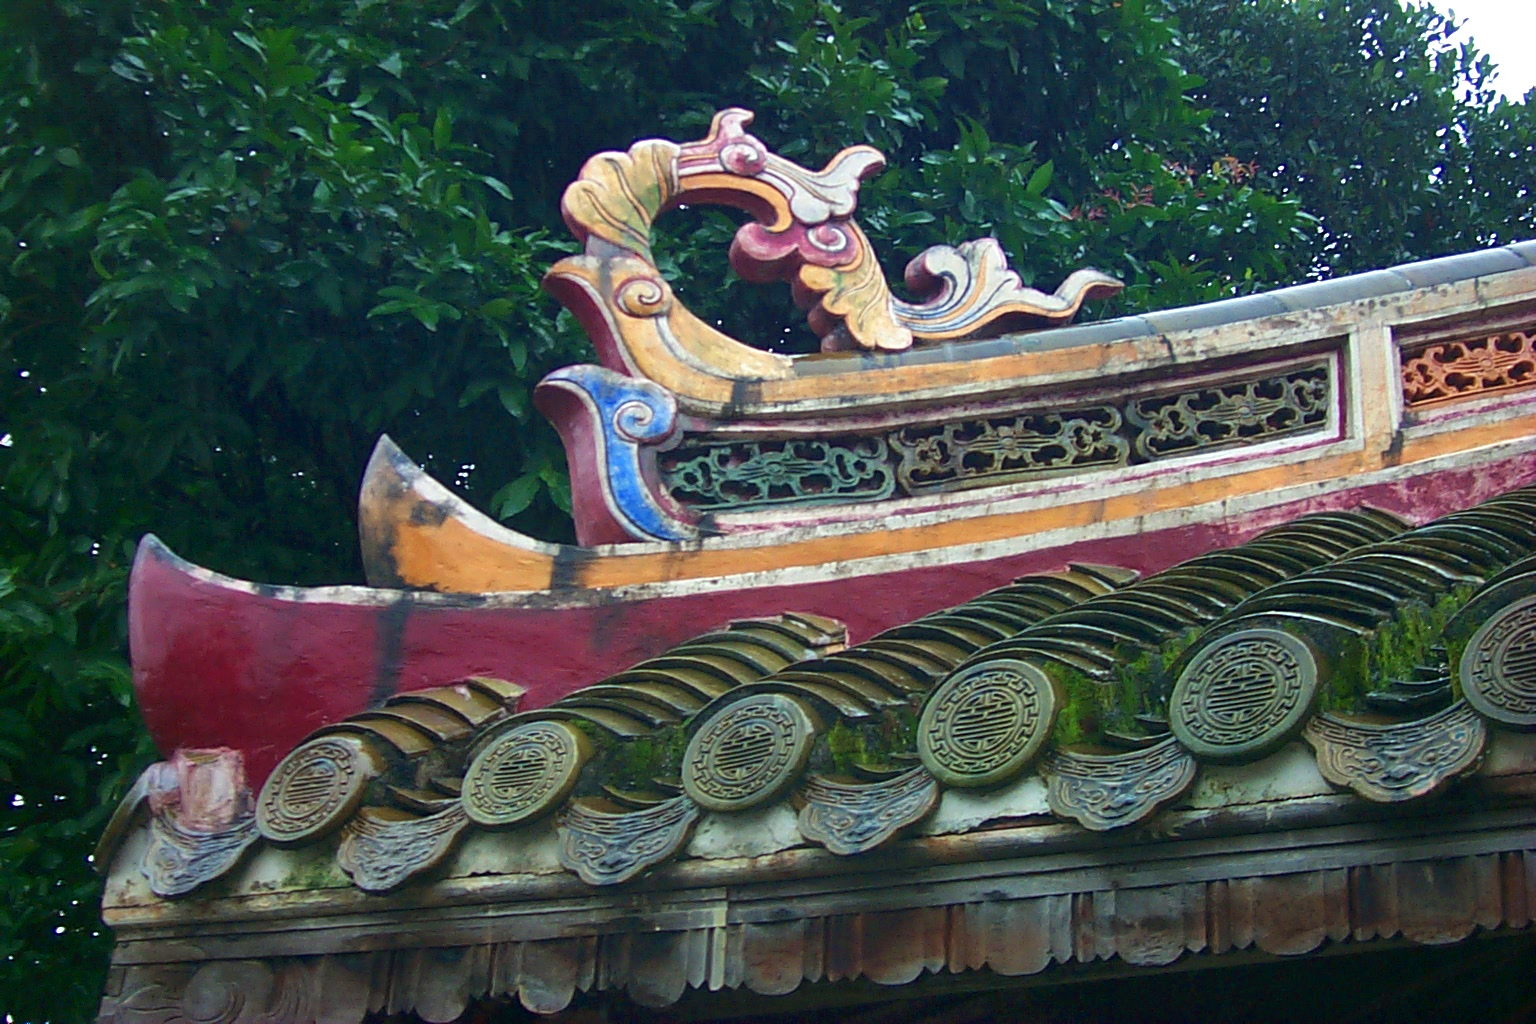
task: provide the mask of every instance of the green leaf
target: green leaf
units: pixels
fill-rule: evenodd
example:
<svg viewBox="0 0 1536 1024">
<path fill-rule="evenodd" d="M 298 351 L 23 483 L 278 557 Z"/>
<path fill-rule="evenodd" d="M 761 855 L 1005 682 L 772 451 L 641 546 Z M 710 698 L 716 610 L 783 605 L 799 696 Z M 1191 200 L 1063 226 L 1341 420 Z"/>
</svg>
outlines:
<svg viewBox="0 0 1536 1024">
<path fill-rule="evenodd" d="M 540 488 L 541 482 L 537 474 L 529 473 L 518 477 L 497 491 L 490 500 L 490 506 L 493 512 L 499 519 L 506 520 L 525 510 L 532 502 Z"/>
<path fill-rule="evenodd" d="M 416 301 L 401 299 L 394 299 L 375 305 L 367 311 L 366 317 L 369 318 L 414 310 L 420 304 Z"/>
<path fill-rule="evenodd" d="M 499 399 L 503 407 L 517 420 L 525 420 L 529 411 L 527 389 L 521 386 L 507 385 L 503 384 L 498 386 L 497 390 Z"/>
<path fill-rule="evenodd" d="M 266 54 L 266 49 L 263 43 L 250 33 L 235 30 L 232 34 L 234 38 L 258 55 L 265 58 Z"/>
<path fill-rule="evenodd" d="M 441 316 L 441 308 L 435 303 L 423 303 L 411 307 L 410 311 L 421 324 L 429 331 L 436 332 Z"/>
<path fill-rule="evenodd" d="M 1042 194 L 1051 182 L 1054 172 L 1054 162 L 1049 160 L 1037 167 L 1031 175 L 1026 186 L 1026 194 L 1033 196 L 1038 196 Z"/>
</svg>

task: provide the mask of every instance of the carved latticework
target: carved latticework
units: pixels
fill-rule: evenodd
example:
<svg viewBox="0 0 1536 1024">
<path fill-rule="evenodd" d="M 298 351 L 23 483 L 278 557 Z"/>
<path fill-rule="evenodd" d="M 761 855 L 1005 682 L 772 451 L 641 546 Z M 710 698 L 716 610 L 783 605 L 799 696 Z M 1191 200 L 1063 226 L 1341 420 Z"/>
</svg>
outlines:
<svg viewBox="0 0 1536 1024">
<path fill-rule="evenodd" d="M 900 457 L 896 472 L 904 489 L 911 494 L 989 484 L 1051 472 L 1123 465 L 1130 449 L 1126 439 L 1118 435 L 1124 421 L 1118 409 L 1105 405 L 1065 414 L 1051 412 L 902 429 L 891 434 L 891 444 Z"/>
<path fill-rule="evenodd" d="M 659 473 L 672 498 L 693 510 L 718 511 L 866 501 L 1007 484 L 1035 478 L 1155 462 L 1225 447 L 1261 443 L 1327 430 L 1337 395 L 1331 363 L 1319 361 L 1160 395 L 1121 398 L 1052 409 L 1028 409 L 828 438 L 771 440 L 689 440 L 656 456 Z"/>
<path fill-rule="evenodd" d="M 1326 423 L 1333 400 L 1326 366 L 1318 366 L 1280 376 L 1215 385 L 1170 396 L 1133 400 L 1126 409 L 1126 419 L 1137 428 L 1132 441 L 1139 456 L 1150 459 L 1245 442 L 1265 440 Z"/>
<path fill-rule="evenodd" d="M 1401 366 L 1405 405 L 1411 408 L 1528 387 L 1536 383 L 1536 330 L 1527 329 L 1423 344 L 1403 350 Z"/>
<path fill-rule="evenodd" d="M 815 439 L 718 445 L 660 457 L 675 497 L 700 510 L 857 500 L 877 500 L 892 495 L 896 478 L 889 465 L 891 450 L 883 437 L 864 437 L 843 444 Z"/>
</svg>

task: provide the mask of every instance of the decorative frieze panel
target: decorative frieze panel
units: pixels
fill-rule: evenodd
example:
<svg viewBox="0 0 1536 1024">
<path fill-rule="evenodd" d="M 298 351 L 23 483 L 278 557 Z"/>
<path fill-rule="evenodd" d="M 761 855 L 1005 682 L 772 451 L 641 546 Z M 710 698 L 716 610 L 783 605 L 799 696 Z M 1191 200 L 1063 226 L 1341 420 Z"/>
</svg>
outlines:
<svg viewBox="0 0 1536 1024">
<path fill-rule="evenodd" d="M 1326 430 L 1336 401 L 1333 364 L 1321 361 L 1283 370 L 1156 396 L 1132 397 L 1059 409 L 1037 409 L 816 439 L 740 440 L 689 439 L 657 456 L 658 472 L 670 498 L 691 511 L 718 511 L 875 500 L 957 490 L 1164 460 L 1222 447 L 1257 443 Z"/>
<path fill-rule="evenodd" d="M 1282 375 L 1218 385 L 1168 396 L 1133 400 L 1126 409 L 1126 419 L 1134 426 L 1133 441 L 1137 455 L 1147 460 L 1232 444 L 1270 439 L 1326 424 L 1333 399 L 1327 366 L 1320 365 Z"/>
<path fill-rule="evenodd" d="M 674 497 L 691 507 L 704 511 L 731 508 L 881 499 L 892 495 L 896 478 L 890 467 L 890 450 L 884 437 L 862 437 L 843 444 L 820 440 L 794 440 L 718 445 L 663 454 L 659 460 Z"/>
<path fill-rule="evenodd" d="M 1119 433 L 1124 422 L 1117 408 L 1105 405 L 1064 414 L 1050 412 L 903 429 L 892 433 L 889 440 L 900 460 L 895 470 L 904 490 L 911 494 L 1004 482 L 1017 477 L 1124 464 L 1130 447 Z"/>
<path fill-rule="evenodd" d="M 1536 330 L 1520 330 L 1477 337 L 1440 341 L 1406 348 L 1403 352 L 1401 366 L 1405 404 L 1410 408 L 1431 405 L 1446 401 L 1529 387 L 1536 383 Z"/>
</svg>

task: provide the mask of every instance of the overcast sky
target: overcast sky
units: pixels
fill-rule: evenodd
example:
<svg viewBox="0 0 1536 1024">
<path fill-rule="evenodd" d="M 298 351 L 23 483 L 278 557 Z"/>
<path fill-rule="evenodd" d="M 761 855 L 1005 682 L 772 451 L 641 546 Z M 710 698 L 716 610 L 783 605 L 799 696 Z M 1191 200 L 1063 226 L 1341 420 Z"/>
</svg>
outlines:
<svg viewBox="0 0 1536 1024">
<path fill-rule="evenodd" d="M 1520 99 L 1529 88 L 1536 87 L 1536 0 L 1433 0 L 1433 5 L 1440 10 L 1451 12 L 1466 23 L 1463 32 L 1469 32 L 1479 49 L 1493 59 L 1500 72 L 1492 84 L 1513 99 Z"/>
</svg>

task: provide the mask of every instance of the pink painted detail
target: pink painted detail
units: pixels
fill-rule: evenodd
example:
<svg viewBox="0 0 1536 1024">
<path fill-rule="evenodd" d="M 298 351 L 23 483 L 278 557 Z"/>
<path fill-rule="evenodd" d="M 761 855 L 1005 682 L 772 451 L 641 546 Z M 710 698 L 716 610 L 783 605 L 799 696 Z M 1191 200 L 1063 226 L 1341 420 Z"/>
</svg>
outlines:
<svg viewBox="0 0 1536 1024">
<path fill-rule="evenodd" d="M 849 147 L 837 153 L 821 171 L 812 172 L 769 151 L 761 141 L 745 130 L 755 115 L 745 109 L 733 108 L 717 112 L 707 138 L 679 145 L 676 163 L 678 178 L 723 172 L 764 181 L 784 198 L 796 222 L 812 226 L 833 218 L 846 218 L 855 211 L 860 182 L 884 169 L 886 160 L 878 150 L 862 145 Z"/>
<path fill-rule="evenodd" d="M 174 807 L 178 824 L 190 830 L 207 833 L 219 832 L 252 813 L 252 794 L 246 783 L 244 755 L 238 750 L 221 747 L 212 749 L 176 749 L 169 761 L 158 763 L 147 787 L 147 796 L 152 812 L 159 815 Z"/>
<path fill-rule="evenodd" d="M 733 588 L 727 581 L 698 593 L 627 601 L 588 591 L 589 603 L 566 607 L 530 607 L 527 598 L 454 596 L 352 587 L 311 590 L 259 586 L 216 576 L 179 559 L 150 537 L 141 547 L 131 582 L 129 618 L 135 685 L 143 718 L 161 751 L 224 746 L 243 752 L 252 789 L 259 787 L 279 758 L 314 729 L 375 706 L 393 694 L 441 685 L 469 675 L 494 675 L 528 688 L 522 708 L 536 708 L 731 620 L 800 610 L 844 620 L 853 642 L 1030 573 L 1058 569 L 1070 562 L 1097 562 L 1152 572 L 1218 547 L 1236 544 L 1265 528 L 1310 512 L 1370 505 L 1422 522 L 1536 478 L 1536 465 L 1523 454 L 1501 463 L 1324 495 L 1221 521 L 1083 542 L 983 561 L 953 562 L 936 553 L 933 564 L 873 575 L 829 577 L 797 585 Z"/>
<path fill-rule="evenodd" d="M 765 144 L 744 130 L 753 118 L 752 112 L 734 108 L 717 113 L 710 133 L 705 139 L 680 145 L 677 163 L 680 174 L 703 173 L 720 170 L 746 176 L 756 175 L 766 167 L 769 154 Z"/>
<path fill-rule="evenodd" d="M 775 232 L 756 222 L 749 222 L 738 230 L 730 250 L 730 264 L 743 279 L 755 283 L 770 283 L 790 278 L 803 262 L 825 267 L 836 267 L 856 256 L 858 252 L 857 241 L 844 221 L 835 220 L 809 227 L 796 223 L 781 231 Z"/>
</svg>

